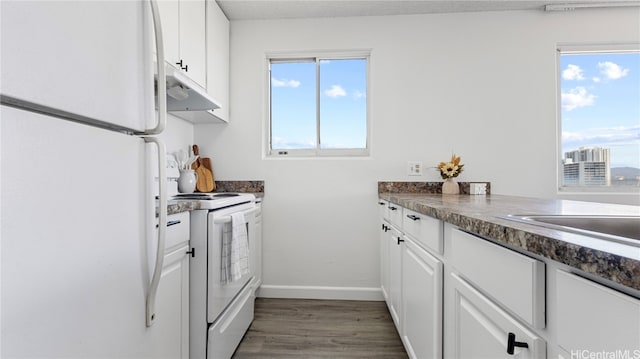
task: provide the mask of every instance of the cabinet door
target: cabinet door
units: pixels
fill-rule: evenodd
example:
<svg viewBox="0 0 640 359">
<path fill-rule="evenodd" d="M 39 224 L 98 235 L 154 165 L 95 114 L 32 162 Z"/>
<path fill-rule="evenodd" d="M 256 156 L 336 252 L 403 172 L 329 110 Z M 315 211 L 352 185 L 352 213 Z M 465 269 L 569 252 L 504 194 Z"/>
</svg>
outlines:
<svg viewBox="0 0 640 359">
<path fill-rule="evenodd" d="M 453 292 L 452 317 L 446 319 L 452 321 L 452 332 L 446 334 L 451 340 L 452 348 L 448 348 L 447 357 L 456 358 L 546 358 L 546 346 L 545 341 L 520 323 L 479 292 L 453 272 L 450 276 L 450 287 Z M 513 355 L 507 353 L 507 346 L 509 333 L 515 334 L 515 342 L 527 343 L 528 348 L 515 347 Z"/>
<path fill-rule="evenodd" d="M 402 282 L 403 336 L 405 346 L 410 357 L 422 359 L 442 357 L 442 310 L 443 282 L 443 263 L 425 251 L 405 236 L 402 258 Z"/>
<path fill-rule="evenodd" d="M 204 0 L 180 0 L 179 22 L 180 24 L 179 41 L 180 47 L 180 58 L 183 62 L 183 67 L 187 67 L 186 72 L 188 76 L 204 88 L 206 88 L 206 69 L 205 14 L 206 8 Z"/>
<path fill-rule="evenodd" d="M 176 63 L 180 61 L 180 51 L 179 44 L 180 24 L 179 20 L 180 8 L 179 0 L 164 0 L 157 2 L 161 21 L 165 57 L 165 61 L 177 67 Z"/>
<path fill-rule="evenodd" d="M 156 298 L 156 306 L 157 318 L 151 332 L 156 337 L 154 351 L 160 356 L 168 358 L 174 358 L 189 359 L 189 257 L 186 253 L 190 248 L 186 245 L 165 255 L 163 270 Z"/>
<path fill-rule="evenodd" d="M 640 357 L 640 300 L 613 290 L 591 281 L 563 271 L 557 271 L 557 294 L 558 344 L 567 359 L 578 356 L 586 357 L 591 354 L 598 353 L 627 353 L 628 357 Z"/>
<path fill-rule="evenodd" d="M 207 60 L 207 91 L 219 104 L 222 108 L 214 110 L 214 116 L 224 121 L 229 121 L 229 63 L 230 49 L 229 45 L 230 27 L 229 21 L 224 14 L 215 1 L 208 1 L 207 4 L 206 42 Z"/>
<path fill-rule="evenodd" d="M 389 260 L 390 242 L 388 239 L 388 231 L 391 229 L 387 222 L 381 220 L 380 233 L 380 271 L 381 289 L 384 299 L 389 307 L 390 305 L 389 289 L 390 271 Z"/>
<path fill-rule="evenodd" d="M 251 239 L 250 248 L 251 264 L 253 273 L 255 278 L 254 281 L 254 286 L 257 291 L 262 282 L 262 213 L 260 208 L 255 214 L 253 226 L 253 233 L 251 234 L 250 241 Z M 261 207 L 261 204 L 256 204 L 257 206 Z"/>
<path fill-rule="evenodd" d="M 387 238 L 389 245 L 389 288 L 390 304 L 389 309 L 393 319 L 399 332 L 401 332 L 401 304 L 402 266 L 402 234 L 397 230 L 392 227 L 388 233 Z"/>
</svg>

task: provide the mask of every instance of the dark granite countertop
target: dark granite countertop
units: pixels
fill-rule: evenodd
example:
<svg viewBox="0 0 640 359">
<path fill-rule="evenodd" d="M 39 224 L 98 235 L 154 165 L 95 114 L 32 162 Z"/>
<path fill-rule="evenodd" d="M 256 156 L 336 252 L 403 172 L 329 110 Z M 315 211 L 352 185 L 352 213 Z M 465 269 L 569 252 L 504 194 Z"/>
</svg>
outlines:
<svg viewBox="0 0 640 359">
<path fill-rule="evenodd" d="M 476 196 L 470 195 L 453 195 L 410 193 L 381 193 L 379 197 L 401 206 L 455 225 L 464 230 L 526 252 L 544 257 L 570 266 L 591 274 L 640 291 L 640 247 L 610 241 L 606 240 L 504 219 L 498 216 L 513 214 L 615 215 L 640 215 L 640 207 L 564 200 L 551 200 L 499 195 Z"/>
</svg>

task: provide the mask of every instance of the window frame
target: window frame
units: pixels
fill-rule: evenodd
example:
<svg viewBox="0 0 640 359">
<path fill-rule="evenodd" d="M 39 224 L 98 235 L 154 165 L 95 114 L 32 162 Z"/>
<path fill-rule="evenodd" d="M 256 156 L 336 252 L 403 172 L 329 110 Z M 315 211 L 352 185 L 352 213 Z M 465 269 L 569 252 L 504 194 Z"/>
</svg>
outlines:
<svg viewBox="0 0 640 359">
<path fill-rule="evenodd" d="M 265 57 L 266 91 L 267 96 L 266 101 L 264 144 L 264 158 L 329 158 L 333 157 L 348 158 L 370 158 L 371 148 L 371 81 L 370 77 L 371 61 L 371 49 L 364 50 L 328 51 L 298 52 L 268 52 Z M 365 148 L 357 148 L 353 149 L 347 148 L 338 149 L 334 148 L 320 148 L 320 125 L 322 120 L 320 114 L 320 100 L 321 94 L 319 73 L 320 69 L 320 61 L 327 60 L 345 60 L 347 59 L 360 59 L 365 60 L 366 92 L 365 104 L 366 114 Z M 315 63 L 316 69 L 316 81 L 315 85 L 316 97 L 316 147 L 311 149 L 272 149 L 271 99 L 271 63 L 302 62 L 306 60 Z"/>
<path fill-rule="evenodd" d="M 556 161 L 557 165 L 556 169 L 557 193 L 562 195 L 581 194 L 600 194 L 604 195 L 619 194 L 636 194 L 640 193 L 640 188 L 629 186 L 568 186 L 564 185 L 564 169 L 563 165 L 564 153 L 562 149 L 562 130 L 563 126 L 562 117 L 562 77 L 561 56 L 565 54 L 611 53 L 640 52 L 640 43 L 605 43 L 601 44 L 595 43 L 586 44 L 558 43 L 556 46 L 556 123 L 557 130 L 556 147 Z"/>
</svg>

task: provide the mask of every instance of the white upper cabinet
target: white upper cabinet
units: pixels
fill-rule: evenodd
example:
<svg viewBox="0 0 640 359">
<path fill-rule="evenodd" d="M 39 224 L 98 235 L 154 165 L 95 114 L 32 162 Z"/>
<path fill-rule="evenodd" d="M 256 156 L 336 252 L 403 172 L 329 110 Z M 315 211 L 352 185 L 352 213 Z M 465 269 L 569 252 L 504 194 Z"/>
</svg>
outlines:
<svg viewBox="0 0 640 359">
<path fill-rule="evenodd" d="M 181 69 L 193 80 L 206 89 L 206 43 L 205 39 L 206 5 L 205 0 L 164 0 L 158 2 L 162 25 L 165 49 L 165 61 L 176 67 Z"/>
<path fill-rule="evenodd" d="M 207 88 L 208 92 L 217 102 L 221 108 L 214 111 L 214 116 L 223 121 L 228 121 L 229 117 L 229 53 L 230 49 L 229 40 L 230 33 L 229 28 L 229 21 L 219 7 L 215 1 L 208 1 L 207 4 L 206 44 L 207 54 Z"/>
</svg>

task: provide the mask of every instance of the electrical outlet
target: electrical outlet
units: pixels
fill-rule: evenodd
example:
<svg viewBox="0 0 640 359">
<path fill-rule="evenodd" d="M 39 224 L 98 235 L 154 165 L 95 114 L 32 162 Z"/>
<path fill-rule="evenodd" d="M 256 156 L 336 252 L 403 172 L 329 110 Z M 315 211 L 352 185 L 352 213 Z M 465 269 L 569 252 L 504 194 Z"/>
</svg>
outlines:
<svg viewBox="0 0 640 359">
<path fill-rule="evenodd" d="M 471 183 L 470 186 L 470 194 L 473 195 L 485 195 L 487 190 L 487 186 L 486 183 Z"/>
<path fill-rule="evenodd" d="M 411 176 L 422 176 L 422 162 L 415 162 L 409 161 L 408 164 L 408 175 Z"/>
</svg>

